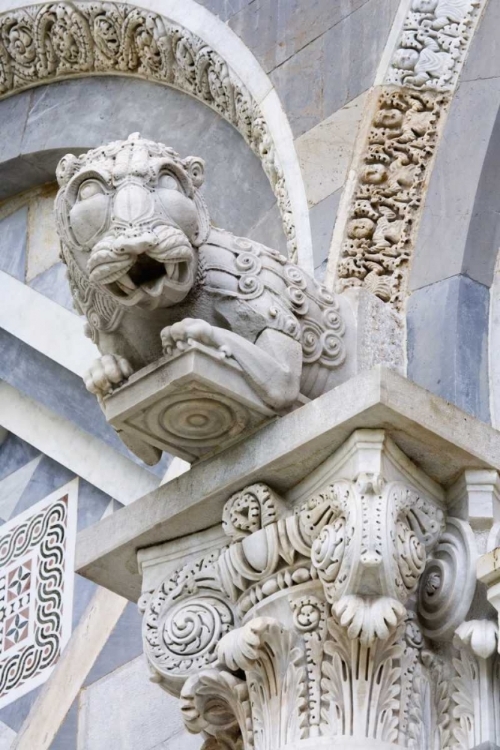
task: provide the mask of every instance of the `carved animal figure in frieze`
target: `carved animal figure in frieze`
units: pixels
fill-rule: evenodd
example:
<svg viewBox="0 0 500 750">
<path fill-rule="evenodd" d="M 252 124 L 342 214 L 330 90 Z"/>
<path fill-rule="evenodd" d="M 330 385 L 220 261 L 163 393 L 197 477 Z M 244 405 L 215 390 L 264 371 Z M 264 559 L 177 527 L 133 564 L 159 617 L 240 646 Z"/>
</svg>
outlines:
<svg viewBox="0 0 500 750">
<path fill-rule="evenodd" d="M 170 147 L 132 135 L 125 141 L 116 141 L 78 157 L 70 154 L 59 162 L 57 176 L 60 187 L 55 206 L 56 222 L 76 309 L 87 317 L 87 331 L 103 356 L 91 366 L 85 378 L 88 390 L 102 396 L 126 380 L 134 372 L 175 350 L 187 348 L 193 341 L 218 349 L 222 356 L 232 357 L 263 401 L 279 411 L 290 407 L 300 394 L 314 398 L 347 377 L 352 358 L 346 357 L 344 300 L 340 300 L 277 251 L 212 226 L 200 190 L 204 177 L 204 162 L 196 157 L 181 158 Z"/>
</svg>

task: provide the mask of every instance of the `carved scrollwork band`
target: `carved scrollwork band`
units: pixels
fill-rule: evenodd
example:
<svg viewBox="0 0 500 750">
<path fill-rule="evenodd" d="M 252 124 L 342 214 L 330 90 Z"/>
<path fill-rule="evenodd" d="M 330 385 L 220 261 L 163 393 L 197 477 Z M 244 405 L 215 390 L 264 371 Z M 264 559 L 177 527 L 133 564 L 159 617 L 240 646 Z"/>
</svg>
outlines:
<svg viewBox="0 0 500 750">
<path fill-rule="evenodd" d="M 397 43 L 391 59 L 356 170 L 357 180 L 348 211 L 335 275 L 339 289 L 350 287 L 364 287 L 397 310 L 401 311 L 407 284 L 408 268 L 431 166 L 439 135 L 439 125 L 448 107 L 482 7 L 486 4 L 484 0 L 409 0 Z"/>
<path fill-rule="evenodd" d="M 399 310 L 402 305 L 415 222 L 419 211 L 430 165 L 437 141 L 437 127 L 442 112 L 447 102 L 446 96 L 432 93 L 389 89 L 381 93 L 368 137 L 368 141 L 358 171 L 358 178 L 346 228 L 346 235 L 342 248 L 337 270 L 339 289 L 362 286 Z"/>
<path fill-rule="evenodd" d="M 239 78 L 219 54 L 187 29 L 155 13 L 132 5 L 109 2 L 54 2 L 38 6 L 34 5 L 0 14 L 0 96 L 5 96 L 33 86 L 78 75 L 109 74 L 133 75 L 173 86 L 194 96 L 215 110 L 237 128 L 259 159 L 274 191 L 281 214 L 291 260 L 297 260 L 297 247 L 293 217 L 284 176 L 267 123 L 257 104 Z"/>
</svg>

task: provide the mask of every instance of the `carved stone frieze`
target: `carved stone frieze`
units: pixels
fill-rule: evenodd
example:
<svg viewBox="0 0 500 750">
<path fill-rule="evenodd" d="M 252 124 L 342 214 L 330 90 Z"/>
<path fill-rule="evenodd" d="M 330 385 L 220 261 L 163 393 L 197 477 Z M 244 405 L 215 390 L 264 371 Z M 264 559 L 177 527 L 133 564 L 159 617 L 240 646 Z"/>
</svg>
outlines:
<svg viewBox="0 0 500 750">
<path fill-rule="evenodd" d="M 439 117 L 447 101 L 445 95 L 387 88 L 381 93 L 358 171 L 358 178 L 351 205 L 337 270 L 339 288 L 363 287 L 397 309 L 402 306 L 412 244 L 412 237 L 423 196 L 429 166 L 436 146 Z"/>
<path fill-rule="evenodd" d="M 229 545 L 179 570 L 143 599 L 145 651 L 156 678 L 166 690 L 180 696 L 187 729 L 205 734 L 210 750 L 299 750 L 313 747 L 324 748 L 343 741 L 358 747 L 411 748 L 415 750 L 451 748 L 461 729 L 455 716 L 460 684 L 468 675 L 463 656 L 454 667 L 437 652 L 433 642 L 449 638 L 445 648 L 450 648 L 454 629 L 464 620 L 474 595 L 474 547 L 465 521 L 445 516 L 442 490 L 406 459 L 381 431 L 360 430 L 288 500 L 263 483 L 255 483 L 230 496 L 223 510 L 223 526 Z M 482 653 L 476 631 L 460 626 L 456 635 Z"/>
<path fill-rule="evenodd" d="M 454 87 L 471 38 L 471 30 L 478 15 L 482 0 L 411 0 L 410 6 L 404 21 L 402 31 L 386 77 L 386 83 L 397 84 L 418 89 L 450 90 Z"/>
<path fill-rule="evenodd" d="M 6 96 L 26 88 L 73 76 L 108 73 L 133 75 L 173 86 L 194 96 L 214 109 L 237 129 L 259 158 L 277 199 L 287 240 L 290 257 L 296 261 L 297 247 L 293 217 L 284 176 L 267 123 L 259 107 L 242 82 L 221 56 L 189 30 L 155 13 L 132 5 L 109 2 L 54 2 L 38 6 L 34 5 L 0 14 L 0 96 Z"/>
</svg>

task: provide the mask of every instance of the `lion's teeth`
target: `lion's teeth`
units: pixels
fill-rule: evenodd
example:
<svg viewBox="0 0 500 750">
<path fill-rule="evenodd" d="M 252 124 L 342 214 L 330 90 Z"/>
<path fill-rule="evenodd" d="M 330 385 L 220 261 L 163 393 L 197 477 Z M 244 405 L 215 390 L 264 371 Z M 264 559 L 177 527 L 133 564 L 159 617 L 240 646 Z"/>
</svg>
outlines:
<svg viewBox="0 0 500 750">
<path fill-rule="evenodd" d="M 166 271 L 168 278 L 175 281 L 178 280 L 179 272 L 179 264 L 177 263 L 166 263 L 165 266 Z"/>
<path fill-rule="evenodd" d="M 125 274 L 119 278 L 116 282 L 120 288 L 124 291 L 133 291 L 137 288 L 136 286 L 128 274 Z"/>
</svg>

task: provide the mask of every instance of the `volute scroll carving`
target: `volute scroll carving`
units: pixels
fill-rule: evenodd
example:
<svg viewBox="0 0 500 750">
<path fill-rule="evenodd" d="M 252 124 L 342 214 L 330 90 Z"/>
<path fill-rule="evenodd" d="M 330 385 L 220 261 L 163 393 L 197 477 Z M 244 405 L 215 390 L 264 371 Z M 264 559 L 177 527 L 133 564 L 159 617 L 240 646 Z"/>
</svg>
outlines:
<svg viewBox="0 0 500 750">
<path fill-rule="evenodd" d="M 455 679 L 432 643 L 442 637 L 438 627 L 430 626 L 429 592 L 437 570 L 443 571 L 443 592 L 438 591 L 436 601 L 445 614 L 440 621 L 448 633 L 455 620 L 447 616 L 451 600 L 470 606 L 470 585 L 450 587 L 454 565 L 473 561 L 467 523 L 446 516 L 441 494 L 423 481 L 410 482 L 406 463 L 402 473 L 359 471 L 348 478 L 348 469 L 337 469 L 342 479 L 328 479 L 321 490 L 292 505 L 264 483 L 254 483 L 232 495 L 223 510 L 223 528 L 229 540 L 228 546 L 175 576 L 152 596 L 145 615 L 146 655 L 160 667 L 164 688 L 179 694 L 187 729 L 206 734 L 206 748 L 237 750 L 299 750 L 313 747 L 328 748 L 337 743 L 358 743 L 358 747 L 411 748 L 415 750 L 447 748 L 458 731 L 447 680 Z M 379 444 L 363 435 L 356 444 L 368 451 Z M 218 620 L 207 618 L 210 607 L 217 609 Z M 162 663 L 157 644 L 169 655 Z M 464 642 L 469 637 L 464 628 L 457 631 Z M 164 640 L 150 637 L 155 627 Z M 182 672 L 172 658 L 182 659 Z"/>
</svg>

